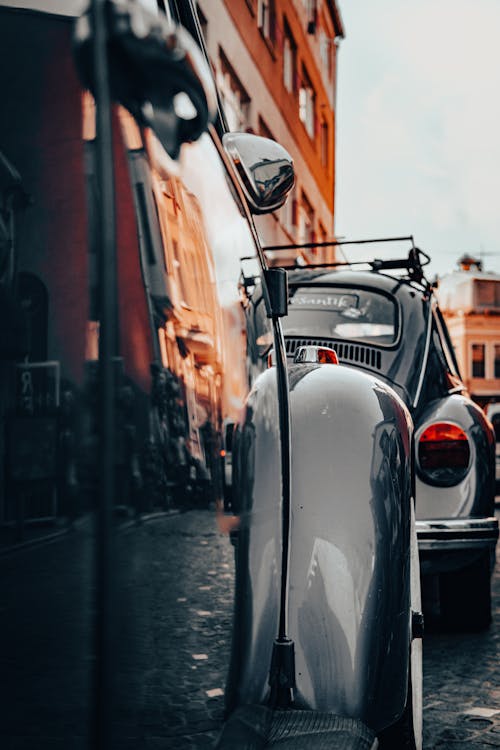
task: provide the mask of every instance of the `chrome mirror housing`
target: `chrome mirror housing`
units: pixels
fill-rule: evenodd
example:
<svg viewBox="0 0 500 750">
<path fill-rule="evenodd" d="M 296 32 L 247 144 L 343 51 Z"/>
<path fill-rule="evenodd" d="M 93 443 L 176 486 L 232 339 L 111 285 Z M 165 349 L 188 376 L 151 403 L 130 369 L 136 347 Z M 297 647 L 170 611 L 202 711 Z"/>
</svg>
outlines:
<svg viewBox="0 0 500 750">
<path fill-rule="evenodd" d="M 139 123 L 152 129 L 172 158 L 177 158 L 182 143 L 197 140 L 215 118 L 217 111 L 217 96 L 210 68 L 196 42 L 184 28 L 171 22 L 161 13 L 155 14 L 133 0 L 108 0 L 107 7 L 109 76 L 111 97 L 129 110 Z M 96 78 L 93 55 L 94 35 L 91 12 L 89 8 L 76 22 L 74 38 L 75 59 L 83 84 L 94 94 Z"/>
<path fill-rule="evenodd" d="M 223 136 L 223 145 L 234 166 L 238 179 L 252 210 L 256 214 L 263 214 L 273 212 L 282 206 L 294 184 L 295 178 L 292 158 L 282 146 L 270 139 L 247 133 L 228 133 Z"/>
</svg>

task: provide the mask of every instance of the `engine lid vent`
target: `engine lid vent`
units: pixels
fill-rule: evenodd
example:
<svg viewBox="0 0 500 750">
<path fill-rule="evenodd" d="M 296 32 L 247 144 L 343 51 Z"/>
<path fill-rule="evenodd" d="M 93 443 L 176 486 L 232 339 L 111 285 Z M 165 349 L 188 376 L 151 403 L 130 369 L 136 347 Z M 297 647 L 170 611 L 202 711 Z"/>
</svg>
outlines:
<svg viewBox="0 0 500 750">
<path fill-rule="evenodd" d="M 364 345 L 348 343 L 349 342 L 313 337 L 285 337 L 285 343 L 287 356 L 293 358 L 298 348 L 304 346 L 316 346 L 333 348 L 336 352 L 340 362 L 352 362 L 379 370 L 381 369 L 381 352 L 377 349 Z"/>
</svg>

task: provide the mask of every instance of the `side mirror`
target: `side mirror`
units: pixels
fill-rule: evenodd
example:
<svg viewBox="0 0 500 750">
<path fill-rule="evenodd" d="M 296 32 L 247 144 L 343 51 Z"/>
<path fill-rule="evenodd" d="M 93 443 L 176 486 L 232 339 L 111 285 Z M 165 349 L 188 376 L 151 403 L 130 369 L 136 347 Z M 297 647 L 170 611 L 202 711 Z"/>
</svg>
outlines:
<svg viewBox="0 0 500 750">
<path fill-rule="evenodd" d="M 263 214 L 275 211 L 284 204 L 289 193 L 294 184 L 295 178 L 292 158 L 282 146 L 270 139 L 246 133 L 228 133 L 223 136 L 223 145 L 234 166 L 238 179 L 252 210 L 256 214 Z"/>
<path fill-rule="evenodd" d="M 215 117 L 217 110 L 217 96 L 210 68 L 197 44 L 185 29 L 168 21 L 165 15 L 152 13 L 133 0 L 109 0 L 106 4 L 108 66 L 111 98 L 127 108 L 138 122 L 152 129 L 172 158 L 177 158 L 182 143 L 197 140 Z M 89 8 L 76 22 L 74 45 L 76 62 L 83 84 L 94 94 L 96 77 L 99 72 L 94 69 L 93 49 L 94 35 L 91 12 Z"/>
</svg>

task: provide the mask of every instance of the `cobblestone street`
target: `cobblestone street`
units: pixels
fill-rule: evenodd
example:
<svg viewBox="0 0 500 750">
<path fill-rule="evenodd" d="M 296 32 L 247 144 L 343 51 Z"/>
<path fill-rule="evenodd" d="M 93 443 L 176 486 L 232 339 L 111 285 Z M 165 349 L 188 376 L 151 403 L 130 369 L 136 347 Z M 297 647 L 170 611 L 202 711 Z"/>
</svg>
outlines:
<svg viewBox="0 0 500 750">
<path fill-rule="evenodd" d="M 500 747 L 500 554 L 497 544 L 497 559 L 493 580 L 492 598 L 493 612 L 493 622 L 488 632 L 477 634 L 461 634 L 427 633 L 424 642 L 424 750 L 458 750 L 465 747 L 471 750 L 482 748 Z"/>
<path fill-rule="evenodd" d="M 117 570 L 133 570 L 133 583 L 129 578 L 119 586 L 119 612 L 128 612 L 120 626 L 120 637 L 116 647 L 118 698 L 116 713 L 120 749 L 187 750 L 212 747 L 223 719 L 223 694 L 229 656 L 233 582 L 233 549 L 228 538 L 218 531 L 212 511 L 193 511 L 122 527 L 117 546 Z M 71 614 L 89 606 L 87 586 L 75 591 L 67 613 L 61 619 L 60 633 L 48 632 L 53 627 L 44 614 L 58 606 L 56 580 L 76 573 L 61 563 L 68 558 L 67 544 L 74 548 L 74 569 L 87 566 L 92 536 L 82 528 L 46 545 L 19 551 L 2 558 L 3 573 L 18 569 L 17 583 L 7 575 L 3 584 L 5 613 L 13 607 L 20 574 L 25 591 L 31 584 L 39 589 L 40 606 L 16 621 L 25 622 L 27 630 L 16 633 L 3 626 L 2 643 L 8 642 L 10 651 L 4 659 L 8 670 L 14 664 L 18 670 L 36 669 L 36 691 L 27 679 L 23 695 L 6 695 L 12 726 L 18 726 L 21 706 L 29 705 L 34 718 L 31 736 L 17 737 L 5 750 L 25 750 L 86 747 L 85 708 L 74 701 L 74 683 L 88 679 L 88 656 L 82 646 L 88 637 L 89 623 Z M 500 747 L 500 577 L 497 564 L 494 586 L 494 622 L 489 632 L 476 635 L 450 635 L 437 632 L 426 633 L 424 645 L 424 750 L 450 750 Z M 54 675 L 50 670 L 50 649 L 55 642 L 67 657 L 79 648 L 84 658 L 78 670 Z M 49 699 L 41 706 L 33 697 L 54 690 L 54 679 L 60 680 L 68 696 L 64 705 L 54 706 Z M 38 643 L 34 642 L 26 655 L 18 638 L 25 640 L 36 618 Z M 74 732 L 68 745 L 68 726 Z M 44 569 L 43 576 L 32 574 Z"/>
</svg>

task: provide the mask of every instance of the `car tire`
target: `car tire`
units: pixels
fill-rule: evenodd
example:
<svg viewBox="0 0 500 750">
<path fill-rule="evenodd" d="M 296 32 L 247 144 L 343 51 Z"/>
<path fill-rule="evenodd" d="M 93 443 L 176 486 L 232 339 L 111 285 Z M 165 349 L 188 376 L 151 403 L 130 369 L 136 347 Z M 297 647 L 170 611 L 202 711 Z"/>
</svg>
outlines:
<svg viewBox="0 0 500 750">
<path fill-rule="evenodd" d="M 439 578 L 439 595 L 441 622 L 445 630 L 475 632 L 487 629 L 491 623 L 491 566 L 489 553 L 482 555 L 478 560 L 461 570 L 450 573 L 441 574 Z"/>
</svg>

